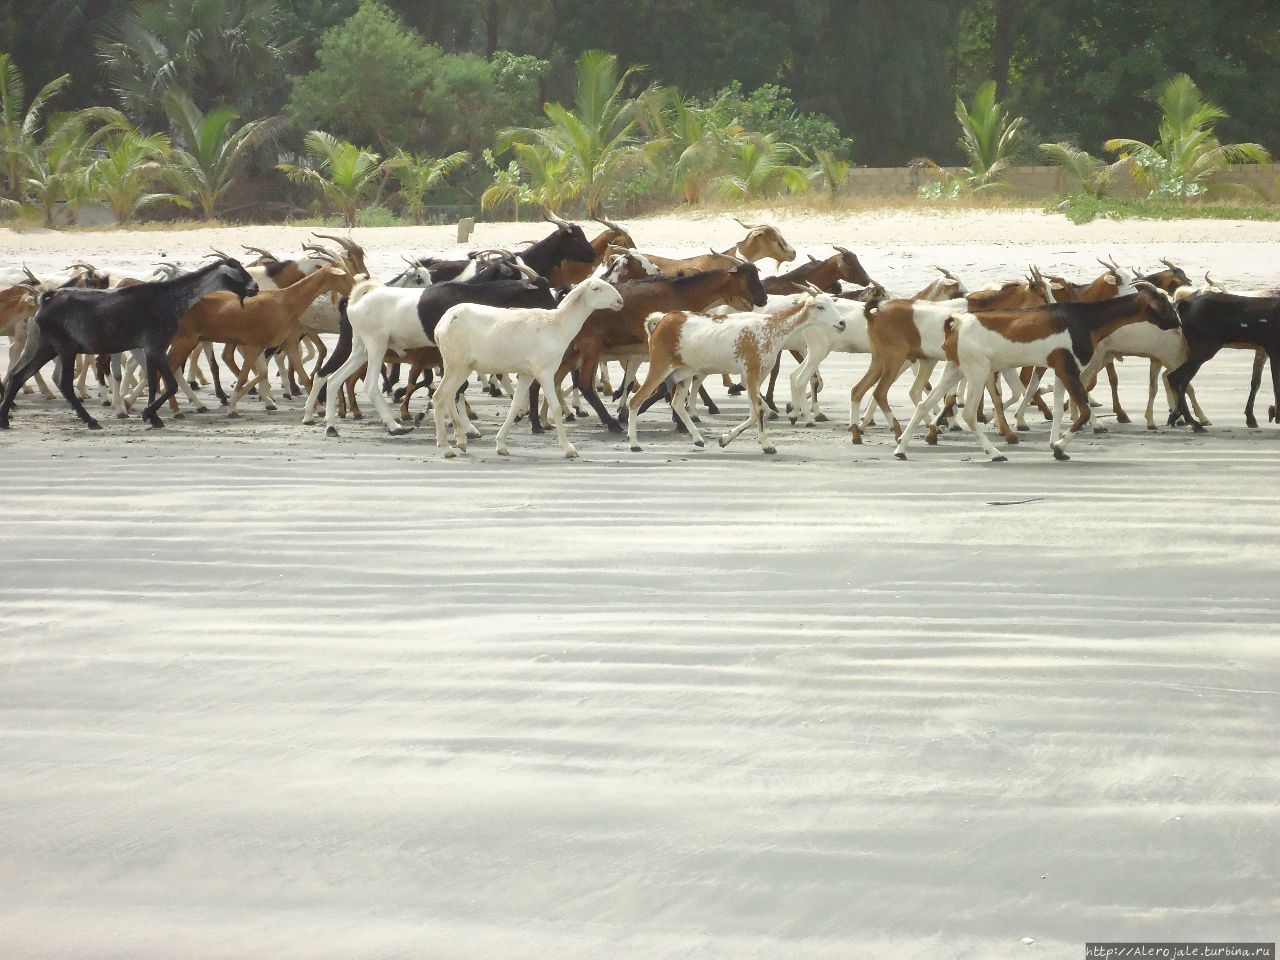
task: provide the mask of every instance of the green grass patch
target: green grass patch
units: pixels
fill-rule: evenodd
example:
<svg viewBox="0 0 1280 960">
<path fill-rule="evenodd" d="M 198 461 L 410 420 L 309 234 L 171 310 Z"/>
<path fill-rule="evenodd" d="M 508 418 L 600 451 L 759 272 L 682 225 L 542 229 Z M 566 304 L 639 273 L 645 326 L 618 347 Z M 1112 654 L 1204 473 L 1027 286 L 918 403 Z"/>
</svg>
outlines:
<svg viewBox="0 0 1280 960">
<path fill-rule="evenodd" d="M 1055 199 L 1045 206 L 1045 212 L 1063 214 L 1075 224 L 1084 224 L 1100 218 L 1120 220 L 1132 218 L 1158 220 L 1215 219 L 1269 221 L 1280 221 L 1280 205 L 1262 200 L 1250 201 L 1237 199 L 1227 200 L 1192 201 L 1169 198 L 1147 198 L 1133 199 L 1099 198 L 1080 193 L 1074 193 Z"/>
</svg>

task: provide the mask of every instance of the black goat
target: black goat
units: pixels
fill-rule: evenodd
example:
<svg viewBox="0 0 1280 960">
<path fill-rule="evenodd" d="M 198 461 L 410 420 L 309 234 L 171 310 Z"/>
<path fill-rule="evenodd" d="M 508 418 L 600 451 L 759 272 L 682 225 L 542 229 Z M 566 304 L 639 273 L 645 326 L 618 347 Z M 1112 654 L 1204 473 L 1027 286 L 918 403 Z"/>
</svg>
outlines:
<svg viewBox="0 0 1280 960">
<path fill-rule="evenodd" d="M 100 424 L 86 411 L 73 388 L 76 354 L 116 354 L 140 349 L 146 356 L 150 402 L 141 415 L 153 428 L 165 426 L 155 411 L 179 389 L 165 357 L 183 316 L 201 297 L 216 291 L 228 291 L 244 299 L 258 294 L 258 286 L 237 260 L 221 256 L 211 264 L 171 280 L 138 284 L 106 291 L 63 288 L 42 294 L 39 309 L 33 320 L 36 331 L 12 371 L 0 409 L 0 430 L 9 428 L 8 414 L 22 384 L 55 357 L 60 361 L 57 385 L 79 418 L 91 429 L 100 429 Z M 165 392 L 157 399 L 157 378 L 164 378 Z"/>
<path fill-rule="evenodd" d="M 519 258 L 540 276 L 549 277 L 553 270 L 567 260 L 583 263 L 595 263 L 595 252 L 580 225 L 557 219 L 552 221 L 557 227 L 556 231 L 539 241 L 535 242 L 519 253 Z M 434 283 L 456 279 L 471 263 L 472 254 L 468 259 L 457 260 L 419 259 L 416 264 L 426 267 L 430 272 Z"/>
<path fill-rule="evenodd" d="M 1208 292 L 1186 299 L 1177 305 L 1188 347 L 1188 359 L 1167 377 L 1174 394 L 1174 409 L 1168 421 L 1171 427 L 1181 417 L 1199 433 L 1205 428 L 1192 417 L 1186 402 L 1186 389 L 1202 366 L 1227 345 L 1260 348 L 1271 362 L 1273 390 L 1280 404 L 1280 297 L 1251 297 L 1213 292 Z M 1251 418 L 1252 394 L 1247 416 Z"/>
</svg>

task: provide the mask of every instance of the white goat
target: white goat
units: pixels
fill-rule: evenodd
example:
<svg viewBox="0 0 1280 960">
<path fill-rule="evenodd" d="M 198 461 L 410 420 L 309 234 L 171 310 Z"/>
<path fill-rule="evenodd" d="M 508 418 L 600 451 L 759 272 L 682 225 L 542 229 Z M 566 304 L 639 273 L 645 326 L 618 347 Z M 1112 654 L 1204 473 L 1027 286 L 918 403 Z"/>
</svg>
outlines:
<svg viewBox="0 0 1280 960">
<path fill-rule="evenodd" d="M 589 278 L 573 289 L 554 309 L 494 307 L 476 304 L 460 304 L 447 311 L 435 330 L 436 342 L 443 361 L 443 375 L 435 396 L 434 415 L 438 445 L 449 458 L 457 453 L 449 441 L 445 420 L 446 413 L 453 422 L 458 449 L 466 451 L 467 425 L 458 408 L 457 395 L 473 371 L 483 374 L 515 373 L 520 376 L 511 408 L 496 438 L 497 453 L 507 455 L 506 438 L 520 411 L 527 408 L 529 388 L 535 378 L 546 396 L 555 397 L 557 373 L 567 348 L 594 310 L 619 310 L 623 305 L 622 296 L 613 286 L 600 278 Z M 579 456 L 563 428 L 563 416 L 556 402 L 547 406 L 562 450 L 568 459 Z"/>
</svg>

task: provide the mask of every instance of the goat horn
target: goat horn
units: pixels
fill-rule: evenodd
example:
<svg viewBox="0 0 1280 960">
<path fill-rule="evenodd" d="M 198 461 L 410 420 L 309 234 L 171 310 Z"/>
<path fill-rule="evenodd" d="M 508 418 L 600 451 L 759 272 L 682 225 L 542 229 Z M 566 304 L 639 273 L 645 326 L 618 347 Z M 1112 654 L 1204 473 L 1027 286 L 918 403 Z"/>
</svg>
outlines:
<svg viewBox="0 0 1280 960">
<path fill-rule="evenodd" d="M 811 294 L 816 296 L 824 293 L 825 292 L 809 281 L 803 281 L 802 284 Z"/>
<path fill-rule="evenodd" d="M 1216 286 L 1215 282 L 1211 279 L 1209 271 L 1206 271 L 1205 277 L 1205 281 L 1206 285 L 1212 286 Z"/>
<path fill-rule="evenodd" d="M 242 244 L 242 249 L 248 252 L 258 254 L 258 255 L 274 262 L 279 262 L 279 258 L 269 251 L 263 248 Z"/>
<path fill-rule="evenodd" d="M 330 235 L 313 232 L 313 236 L 322 239 L 328 239 L 333 241 L 339 243 L 348 254 L 358 253 L 363 255 L 363 248 L 352 240 L 335 235 Z"/>
<path fill-rule="evenodd" d="M 213 247 L 210 252 L 206 254 L 206 258 L 214 257 L 225 260 L 235 260 L 231 256 Z"/>
<path fill-rule="evenodd" d="M 1160 258 L 1160 262 L 1170 269 L 1173 270 L 1177 270 L 1176 265 L 1166 258 Z"/>
<path fill-rule="evenodd" d="M 959 278 L 952 272 L 940 266 L 935 265 L 935 269 L 939 271 L 946 279 L 956 282 L 960 282 Z"/>
<path fill-rule="evenodd" d="M 40 286 L 41 281 L 31 272 L 28 266 L 24 262 L 22 269 L 29 282 L 35 286 Z"/>
<path fill-rule="evenodd" d="M 620 233 L 626 233 L 625 229 L 613 221 L 599 217 L 595 217 L 596 222 L 600 223 L 611 229 Z"/>
<path fill-rule="evenodd" d="M 513 257 L 513 263 L 514 267 L 527 277 L 528 280 L 536 280 L 540 278 L 539 274 L 526 264 L 518 257 Z"/>
<path fill-rule="evenodd" d="M 550 210 L 546 210 L 545 213 L 545 219 L 550 222 L 562 227 L 567 227 L 571 225 L 570 223 L 566 221 Z"/>
<path fill-rule="evenodd" d="M 730 218 L 733 219 L 741 226 L 748 230 L 753 230 L 764 225 L 756 224 L 748 224 L 742 221 L 735 216 Z"/>
<path fill-rule="evenodd" d="M 338 265 L 341 258 L 337 256 L 334 252 L 324 247 L 317 244 L 308 244 L 304 243 L 301 248 L 306 252 L 317 258 L 325 261 L 333 265 Z"/>
</svg>

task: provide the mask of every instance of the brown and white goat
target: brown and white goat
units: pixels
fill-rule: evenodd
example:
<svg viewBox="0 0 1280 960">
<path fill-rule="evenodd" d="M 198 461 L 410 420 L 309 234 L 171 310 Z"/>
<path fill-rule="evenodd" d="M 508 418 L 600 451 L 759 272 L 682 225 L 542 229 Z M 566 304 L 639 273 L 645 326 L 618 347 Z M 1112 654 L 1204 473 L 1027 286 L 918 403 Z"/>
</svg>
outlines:
<svg viewBox="0 0 1280 960">
<path fill-rule="evenodd" d="M 686 412 L 686 399 L 692 379 L 715 373 L 740 373 L 751 405 L 751 416 L 719 439 L 723 448 L 754 423 L 764 454 L 777 453 L 768 438 L 760 387 L 789 337 L 812 325 L 828 326 L 837 334 L 844 330 L 846 322 L 835 301 L 828 294 L 804 295 L 792 308 L 776 314 L 740 313 L 714 316 L 678 311 L 651 315 L 646 321 L 650 359 L 646 379 L 628 402 L 628 432 L 631 451 L 640 451 L 636 434 L 638 415 L 643 404 L 670 375 L 676 382 L 671 405 L 698 447 L 704 446 L 703 438 Z"/>
<path fill-rule="evenodd" d="M 904 460 L 911 437 L 930 405 L 964 380 L 968 394 L 964 414 L 965 423 L 993 462 L 1008 459 L 993 446 L 976 419 L 977 400 L 995 371 L 1022 366 L 1047 366 L 1055 370 L 1056 378 L 1050 446 L 1056 460 L 1070 459 L 1064 450 L 1074 435 L 1088 420 L 1088 400 L 1079 373 L 1093 358 L 1098 343 L 1128 324 L 1149 322 L 1163 329 L 1178 329 L 1180 319 L 1171 299 L 1165 292 L 1148 283 L 1138 281 L 1136 294 L 1094 304 L 1054 304 L 1022 310 L 999 310 L 963 314 L 949 318 L 944 327 L 944 350 L 949 361 L 937 387 L 918 407 L 895 448 L 895 456 Z M 1062 430 L 1064 389 L 1081 411 L 1069 431 Z"/>
</svg>

